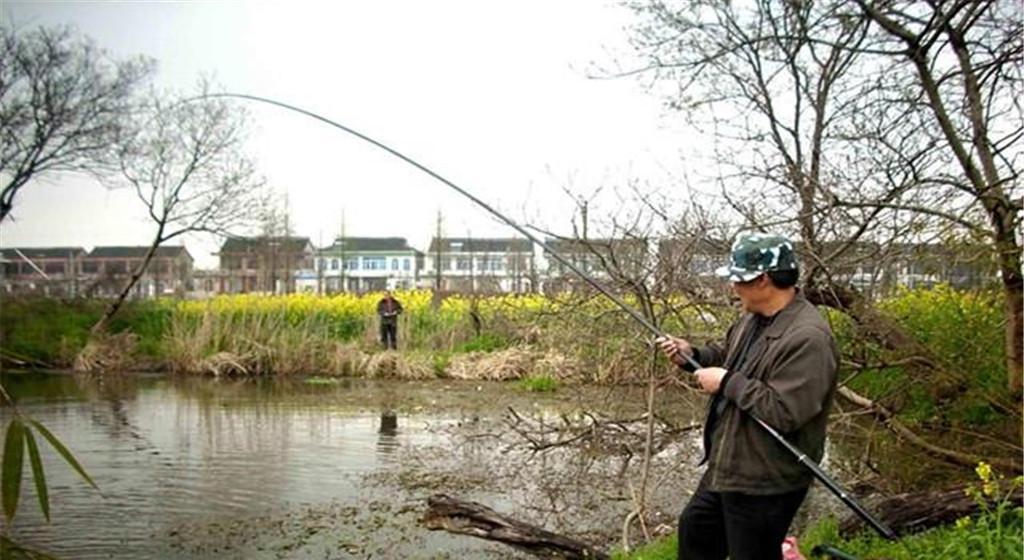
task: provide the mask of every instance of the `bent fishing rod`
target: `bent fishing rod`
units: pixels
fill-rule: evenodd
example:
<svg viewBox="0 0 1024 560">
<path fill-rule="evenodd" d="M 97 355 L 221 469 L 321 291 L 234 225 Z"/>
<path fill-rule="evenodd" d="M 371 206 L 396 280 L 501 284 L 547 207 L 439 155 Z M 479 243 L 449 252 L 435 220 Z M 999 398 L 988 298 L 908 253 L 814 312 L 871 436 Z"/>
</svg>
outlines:
<svg viewBox="0 0 1024 560">
<path fill-rule="evenodd" d="M 667 336 L 659 328 L 603 285 L 553 249 L 545 242 L 517 223 L 472 194 L 425 166 L 385 144 L 355 130 L 313 112 L 275 100 L 247 94 L 233 93 L 209 93 L 187 99 L 186 101 L 213 98 L 235 98 L 269 104 L 304 115 L 339 129 L 385 151 L 429 175 L 467 198 L 542 248 L 549 255 L 610 300 L 656 337 Z M 748 412 L 749 416 L 788 451 L 837 497 L 882 536 L 890 540 L 896 540 L 897 536 L 892 530 L 870 514 L 850 495 L 809 457 L 789 442 L 777 431 L 765 422 Z M 686 361 L 696 369 L 703 367 L 692 356 L 686 355 Z"/>
</svg>

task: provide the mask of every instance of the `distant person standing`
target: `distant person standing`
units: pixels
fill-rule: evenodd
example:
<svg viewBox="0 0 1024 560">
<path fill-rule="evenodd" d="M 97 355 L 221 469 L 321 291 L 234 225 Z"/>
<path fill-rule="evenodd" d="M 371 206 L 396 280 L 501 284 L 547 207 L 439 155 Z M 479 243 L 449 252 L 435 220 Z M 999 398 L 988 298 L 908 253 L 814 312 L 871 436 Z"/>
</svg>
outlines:
<svg viewBox="0 0 1024 560">
<path fill-rule="evenodd" d="M 377 313 L 380 318 L 380 330 L 381 344 L 387 349 L 397 350 L 397 323 L 398 315 L 402 313 L 403 309 L 401 303 L 395 298 L 390 290 L 386 290 L 383 298 L 377 303 Z"/>
</svg>

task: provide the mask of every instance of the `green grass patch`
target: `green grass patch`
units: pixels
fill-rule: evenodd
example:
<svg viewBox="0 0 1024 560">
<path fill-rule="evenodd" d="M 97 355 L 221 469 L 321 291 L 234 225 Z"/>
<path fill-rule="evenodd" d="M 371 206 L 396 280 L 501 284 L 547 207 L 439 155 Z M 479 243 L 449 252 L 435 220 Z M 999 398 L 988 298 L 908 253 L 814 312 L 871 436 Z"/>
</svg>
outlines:
<svg viewBox="0 0 1024 560">
<path fill-rule="evenodd" d="M 554 392 L 558 387 L 558 380 L 548 375 L 536 375 L 521 379 L 517 383 L 519 387 L 527 391 L 534 392 Z"/>
<path fill-rule="evenodd" d="M 612 554 L 612 560 L 675 560 L 677 552 L 677 535 L 674 534 L 667 537 L 653 541 L 629 553 L 618 551 Z"/>
<path fill-rule="evenodd" d="M 895 542 L 886 540 L 877 535 L 864 533 L 854 538 L 846 539 L 839 537 L 838 524 L 834 519 L 824 520 L 808 530 L 800 545 L 804 553 L 809 558 L 814 547 L 824 543 L 858 558 L 885 558 L 891 560 L 916 560 L 926 558 L 949 560 L 1002 560 L 1021 557 L 1024 546 L 1024 533 L 1021 529 L 1024 518 L 1024 509 L 1017 508 L 998 511 L 989 511 L 975 518 L 965 518 L 952 525 L 935 528 L 918 534 L 904 537 Z"/>
<path fill-rule="evenodd" d="M 90 329 L 100 318 L 109 302 L 102 300 L 87 300 L 79 299 L 65 300 L 36 297 L 5 298 L 0 299 L 0 347 L 13 356 L 28 358 L 60 367 L 69 366 L 88 341 Z M 150 301 L 127 301 L 108 326 L 111 333 L 130 331 L 138 336 L 138 343 L 134 351 L 139 356 L 158 358 L 163 355 L 163 333 L 172 314 L 172 306 L 166 300 Z"/>
<path fill-rule="evenodd" d="M 508 341 L 502 336 L 492 333 L 483 333 L 455 347 L 454 352 L 457 353 L 482 352 L 491 352 L 503 349 L 508 346 Z"/>
<path fill-rule="evenodd" d="M 431 364 L 435 376 L 440 378 L 447 376 L 447 370 L 451 361 L 452 354 L 448 352 L 439 352 L 431 355 Z"/>
</svg>

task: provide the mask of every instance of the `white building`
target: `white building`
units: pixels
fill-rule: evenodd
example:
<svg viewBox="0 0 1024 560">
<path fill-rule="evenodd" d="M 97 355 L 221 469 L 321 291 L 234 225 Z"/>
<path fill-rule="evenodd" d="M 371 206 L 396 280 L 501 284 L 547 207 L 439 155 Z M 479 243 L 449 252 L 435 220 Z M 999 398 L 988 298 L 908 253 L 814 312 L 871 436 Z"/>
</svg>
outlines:
<svg viewBox="0 0 1024 560">
<path fill-rule="evenodd" d="M 537 270 L 532 242 L 526 239 L 508 238 L 435 238 L 431 240 L 430 246 L 425 256 L 426 265 L 420 276 L 420 286 L 436 288 L 439 282 L 441 291 L 453 291 L 467 293 L 525 293 L 534 291 L 537 281 Z"/>
<path fill-rule="evenodd" d="M 395 237 L 376 238 L 370 237 L 338 237 L 332 245 L 316 251 L 315 263 L 316 283 L 320 293 L 352 292 L 359 293 L 389 289 L 408 289 L 416 287 L 420 269 L 424 266 L 422 253 L 410 247 L 405 238 Z"/>
</svg>

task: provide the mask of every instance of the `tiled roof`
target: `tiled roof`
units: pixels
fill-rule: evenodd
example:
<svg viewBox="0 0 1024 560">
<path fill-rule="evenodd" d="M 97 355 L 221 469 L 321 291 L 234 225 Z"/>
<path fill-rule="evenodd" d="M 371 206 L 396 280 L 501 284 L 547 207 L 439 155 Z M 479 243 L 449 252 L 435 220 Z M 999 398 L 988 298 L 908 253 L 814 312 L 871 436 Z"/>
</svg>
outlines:
<svg viewBox="0 0 1024 560">
<path fill-rule="evenodd" d="M 79 257 L 85 254 L 85 250 L 80 247 L 14 247 L 0 249 L 0 257 L 9 261 L 22 259 L 19 252 L 29 259 L 64 258 Z"/>
<path fill-rule="evenodd" d="M 149 250 L 150 246 L 96 246 L 88 255 L 89 258 L 143 258 Z M 177 257 L 183 254 L 191 258 L 191 256 L 184 246 L 161 246 L 156 249 L 154 257 L 161 258 L 170 258 Z"/>
<path fill-rule="evenodd" d="M 406 238 L 400 237 L 345 237 L 343 238 L 337 238 L 331 246 L 323 248 L 323 251 L 337 252 L 343 250 L 357 252 L 375 252 L 398 251 L 416 251 L 408 245 Z"/>
<path fill-rule="evenodd" d="M 439 238 L 434 237 L 431 241 L 428 253 L 437 252 L 440 243 L 440 250 L 445 253 L 471 252 L 476 253 L 504 253 L 509 252 L 532 253 L 533 245 L 529 240 L 517 238 Z"/>
<path fill-rule="evenodd" d="M 646 245 L 646 240 L 633 238 L 625 239 L 576 239 L 550 238 L 545 240 L 545 244 L 553 250 L 559 253 L 588 253 L 593 252 L 606 253 L 612 248 L 619 251 L 634 250 L 643 250 Z"/>
<path fill-rule="evenodd" d="M 236 253 L 259 252 L 265 250 L 269 246 L 276 244 L 280 250 L 299 253 L 304 251 L 306 247 L 310 242 L 308 237 L 283 236 L 279 237 L 261 237 L 233 237 L 226 240 L 220 249 L 220 253 Z"/>
</svg>

